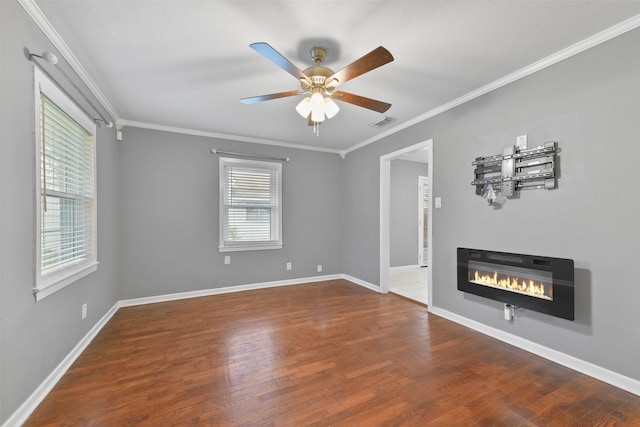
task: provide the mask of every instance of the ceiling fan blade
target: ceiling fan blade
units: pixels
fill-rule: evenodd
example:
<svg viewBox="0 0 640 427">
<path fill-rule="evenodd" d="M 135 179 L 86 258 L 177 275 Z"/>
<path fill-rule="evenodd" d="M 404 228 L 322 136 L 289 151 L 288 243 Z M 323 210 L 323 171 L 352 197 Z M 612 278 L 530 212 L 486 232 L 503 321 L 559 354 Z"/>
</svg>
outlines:
<svg viewBox="0 0 640 427">
<path fill-rule="evenodd" d="M 340 84 L 388 63 L 393 61 L 394 59 L 392 55 L 388 50 L 381 46 L 379 47 L 353 62 L 331 76 L 327 78 L 327 82 L 333 79 L 337 79 Z"/>
<path fill-rule="evenodd" d="M 337 100 L 349 103 L 365 108 L 381 113 L 386 112 L 391 106 L 391 104 L 376 100 L 353 94 L 341 91 L 337 91 L 333 94 L 333 98 Z"/>
<path fill-rule="evenodd" d="M 311 80 L 297 67 L 286 58 L 267 43 L 263 42 L 250 43 L 250 47 L 286 71 L 290 74 L 298 79 L 302 79 L 311 84 Z"/>
<path fill-rule="evenodd" d="M 297 95 L 302 93 L 304 93 L 298 90 L 289 91 L 270 94 L 258 96 L 244 98 L 240 99 L 241 102 L 247 104 L 251 104 L 264 101 Z"/>
</svg>

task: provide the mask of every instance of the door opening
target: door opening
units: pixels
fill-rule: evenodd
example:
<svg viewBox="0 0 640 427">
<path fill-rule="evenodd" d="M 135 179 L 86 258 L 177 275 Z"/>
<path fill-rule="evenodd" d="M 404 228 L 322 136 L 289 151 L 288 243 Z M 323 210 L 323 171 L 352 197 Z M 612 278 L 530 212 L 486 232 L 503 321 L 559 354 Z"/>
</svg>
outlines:
<svg viewBox="0 0 640 427">
<path fill-rule="evenodd" d="M 407 154 L 422 152 L 426 157 L 429 168 L 427 178 L 428 188 L 433 188 L 432 176 L 433 152 L 433 140 L 428 140 L 391 153 L 386 154 L 380 157 L 380 256 L 379 264 L 380 268 L 379 274 L 380 286 L 380 292 L 385 293 L 389 292 L 390 286 L 390 221 L 391 213 L 390 202 L 391 184 L 390 176 L 391 160 L 403 158 Z M 432 215 L 427 215 L 427 246 L 429 249 L 426 254 L 426 265 L 432 265 L 431 261 L 433 256 L 432 234 Z M 426 303 L 429 307 L 431 303 L 432 287 L 432 268 L 427 268 L 427 292 Z M 430 196 L 427 201 L 428 208 L 428 212 L 432 211 L 432 199 Z"/>
</svg>

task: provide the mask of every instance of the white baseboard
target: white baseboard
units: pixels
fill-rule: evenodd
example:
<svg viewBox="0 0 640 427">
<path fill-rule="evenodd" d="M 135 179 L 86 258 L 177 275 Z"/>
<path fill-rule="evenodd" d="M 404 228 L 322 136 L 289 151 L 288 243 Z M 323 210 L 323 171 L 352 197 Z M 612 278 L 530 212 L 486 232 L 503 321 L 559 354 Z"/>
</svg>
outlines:
<svg viewBox="0 0 640 427">
<path fill-rule="evenodd" d="M 341 274 L 333 274 L 303 278 L 242 285 L 188 292 L 125 300 L 118 301 L 93 327 L 80 341 L 54 370 L 38 387 L 20 407 L 3 423 L 1 427 L 17 427 L 23 424 L 35 409 L 52 389 L 69 368 L 116 312 L 120 307 L 124 307 L 176 300 L 190 298 L 234 292 L 315 282 L 319 281 L 341 279 L 346 278 Z"/>
<path fill-rule="evenodd" d="M 178 293 L 168 294 L 156 296 L 122 300 L 119 303 L 119 307 L 124 307 L 171 301 L 183 299 L 214 295 L 275 287 L 285 286 L 315 282 L 319 281 L 332 280 L 343 278 L 343 275 L 337 274 L 332 275 L 326 275 L 278 281 L 265 282 L 243 285 L 239 285 Z"/>
<path fill-rule="evenodd" d="M 390 267 L 390 271 L 393 272 L 398 271 L 415 270 L 420 268 L 421 267 L 417 264 L 412 264 L 414 265 L 406 265 Z"/>
<path fill-rule="evenodd" d="M 341 277 L 342 279 L 347 280 L 356 284 L 364 287 L 373 291 L 380 293 L 380 287 L 378 286 L 365 281 L 346 274 L 342 274 Z"/>
<path fill-rule="evenodd" d="M 36 408 L 53 388 L 74 362 L 82 353 L 104 326 L 116 312 L 119 306 L 116 302 L 87 333 L 70 352 L 29 397 L 4 423 L 2 427 L 8 427 L 21 426 Z"/>
<path fill-rule="evenodd" d="M 634 379 L 604 368 L 583 360 L 549 348 L 509 333 L 486 325 L 459 315 L 438 307 L 430 306 L 428 310 L 431 313 L 467 327 L 542 357 L 546 359 L 587 375 L 634 394 L 640 396 L 640 381 Z"/>
</svg>

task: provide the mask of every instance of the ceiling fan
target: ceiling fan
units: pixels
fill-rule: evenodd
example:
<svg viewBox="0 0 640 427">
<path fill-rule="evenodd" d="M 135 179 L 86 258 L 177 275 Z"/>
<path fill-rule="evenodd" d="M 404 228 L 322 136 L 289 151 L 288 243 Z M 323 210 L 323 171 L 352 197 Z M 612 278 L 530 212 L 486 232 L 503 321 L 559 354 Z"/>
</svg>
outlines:
<svg viewBox="0 0 640 427">
<path fill-rule="evenodd" d="M 395 60 L 390 52 L 381 46 L 358 59 L 337 72 L 321 65 L 326 56 L 326 49 L 321 47 L 313 47 L 310 52 L 315 65 L 302 71 L 267 43 L 259 42 L 249 45 L 253 49 L 299 80 L 302 89 L 245 98 L 240 99 L 243 103 L 250 104 L 275 99 L 303 94 L 311 94 L 297 105 L 296 110 L 303 117 L 308 119 L 309 125 L 313 125 L 316 131 L 317 126 L 327 118 L 332 118 L 340 109 L 333 99 L 345 102 L 382 113 L 386 112 L 392 104 L 337 90 L 338 85 Z"/>
</svg>

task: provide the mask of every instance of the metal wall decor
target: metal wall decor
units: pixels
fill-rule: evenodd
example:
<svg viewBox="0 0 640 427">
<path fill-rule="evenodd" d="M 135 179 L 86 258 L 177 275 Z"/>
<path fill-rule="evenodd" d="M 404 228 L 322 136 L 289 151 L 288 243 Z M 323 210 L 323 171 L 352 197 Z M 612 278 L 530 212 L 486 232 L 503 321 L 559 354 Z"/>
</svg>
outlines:
<svg viewBox="0 0 640 427">
<path fill-rule="evenodd" d="M 499 193 L 504 197 L 511 198 L 519 196 L 519 190 L 542 189 L 556 189 L 556 164 L 557 142 L 552 141 L 538 147 L 527 149 L 522 149 L 515 145 L 505 147 L 502 154 L 485 157 L 478 157 L 473 162 L 475 177 L 471 184 L 476 187 L 476 194 L 486 198 L 489 193 L 489 205 L 495 197 L 493 193 Z"/>
</svg>

